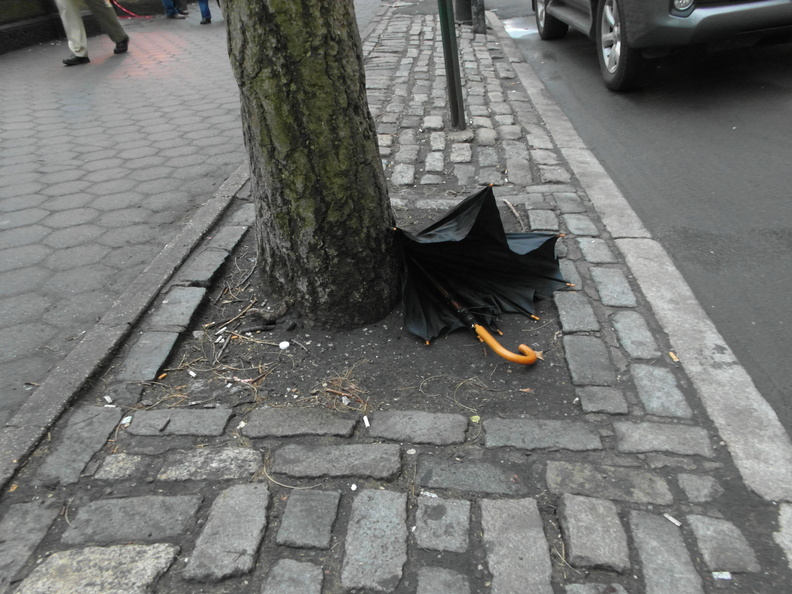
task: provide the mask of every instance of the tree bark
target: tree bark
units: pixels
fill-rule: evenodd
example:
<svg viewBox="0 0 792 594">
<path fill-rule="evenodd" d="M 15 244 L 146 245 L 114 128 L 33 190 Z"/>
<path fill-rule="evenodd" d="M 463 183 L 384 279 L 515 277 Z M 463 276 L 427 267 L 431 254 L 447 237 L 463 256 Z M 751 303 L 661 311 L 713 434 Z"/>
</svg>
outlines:
<svg viewBox="0 0 792 594">
<path fill-rule="evenodd" d="M 240 90 L 245 143 L 250 157 L 252 193 L 256 204 L 259 259 L 267 289 L 304 317 L 325 327 L 350 328 L 381 319 L 392 309 L 398 296 L 398 261 L 392 241 L 393 218 L 378 149 L 375 124 L 368 108 L 361 44 L 354 13 L 353 0 L 225 0 L 229 56 Z"/>
</svg>

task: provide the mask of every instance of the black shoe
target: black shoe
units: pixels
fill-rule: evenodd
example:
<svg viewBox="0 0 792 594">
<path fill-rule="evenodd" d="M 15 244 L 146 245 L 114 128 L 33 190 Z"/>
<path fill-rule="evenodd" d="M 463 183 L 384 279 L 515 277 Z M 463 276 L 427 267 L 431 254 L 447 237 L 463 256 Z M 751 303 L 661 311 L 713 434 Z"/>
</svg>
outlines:
<svg viewBox="0 0 792 594">
<path fill-rule="evenodd" d="M 167 18 L 172 19 L 182 19 L 186 18 L 182 15 L 177 13 L 178 14 L 169 14 L 168 13 Z"/>
<path fill-rule="evenodd" d="M 89 63 L 90 59 L 86 56 L 82 58 L 72 54 L 69 58 L 63 60 L 64 65 L 69 66 L 84 64 Z"/>
<path fill-rule="evenodd" d="M 117 43 L 114 49 L 114 53 L 116 54 L 127 53 L 128 49 L 129 38 L 128 37 L 123 40 Z"/>
<path fill-rule="evenodd" d="M 202 19 L 200 22 L 201 25 L 210 24 L 211 24 L 211 19 L 207 19 Z"/>
<path fill-rule="evenodd" d="M 185 10 L 177 10 L 178 14 L 185 16 L 189 15 L 189 12 Z"/>
</svg>

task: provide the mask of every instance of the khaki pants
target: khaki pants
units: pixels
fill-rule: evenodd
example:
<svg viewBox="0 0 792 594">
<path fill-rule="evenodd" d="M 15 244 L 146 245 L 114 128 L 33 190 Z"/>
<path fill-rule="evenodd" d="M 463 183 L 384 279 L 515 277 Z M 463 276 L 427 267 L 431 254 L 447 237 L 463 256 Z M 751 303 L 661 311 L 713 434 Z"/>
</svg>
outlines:
<svg viewBox="0 0 792 594">
<path fill-rule="evenodd" d="M 82 57 L 87 57 L 87 37 L 81 14 L 81 3 L 76 0 L 55 0 L 67 38 L 69 47 L 75 56 Z M 115 44 L 128 37 L 120 23 L 114 9 L 108 0 L 84 0 L 102 29 Z"/>
</svg>

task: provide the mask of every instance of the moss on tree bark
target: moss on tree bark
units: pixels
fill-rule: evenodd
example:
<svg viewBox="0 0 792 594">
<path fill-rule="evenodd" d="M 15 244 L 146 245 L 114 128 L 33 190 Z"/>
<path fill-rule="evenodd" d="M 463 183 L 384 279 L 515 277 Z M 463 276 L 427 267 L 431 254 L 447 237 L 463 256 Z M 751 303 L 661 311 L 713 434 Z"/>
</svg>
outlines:
<svg viewBox="0 0 792 594">
<path fill-rule="evenodd" d="M 228 26 L 228 52 L 240 90 L 245 142 L 250 159 L 253 196 L 256 202 L 259 260 L 269 289 L 302 315 L 324 326 L 353 327 L 381 319 L 391 310 L 398 295 L 397 260 L 392 241 L 393 218 L 377 145 L 375 125 L 368 108 L 361 46 L 352 0 L 225 0 L 224 11 Z"/>
</svg>

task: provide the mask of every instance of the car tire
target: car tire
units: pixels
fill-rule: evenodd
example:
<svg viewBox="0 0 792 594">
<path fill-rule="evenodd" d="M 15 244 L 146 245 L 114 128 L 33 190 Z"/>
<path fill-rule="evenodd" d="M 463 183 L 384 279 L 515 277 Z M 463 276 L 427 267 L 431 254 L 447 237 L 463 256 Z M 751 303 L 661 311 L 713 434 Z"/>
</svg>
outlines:
<svg viewBox="0 0 792 594">
<path fill-rule="evenodd" d="M 546 9 L 548 0 L 535 0 L 535 15 L 537 27 L 541 39 L 546 40 L 550 40 L 562 38 L 568 32 L 568 25 L 559 20 L 547 13 Z"/>
<path fill-rule="evenodd" d="M 656 67 L 656 62 L 645 58 L 640 50 L 633 48 L 629 46 L 624 33 L 624 20 L 621 10 L 621 0 L 600 0 L 597 9 L 595 39 L 602 76 L 607 87 L 614 91 L 628 91 L 645 86 L 649 81 Z"/>
</svg>

